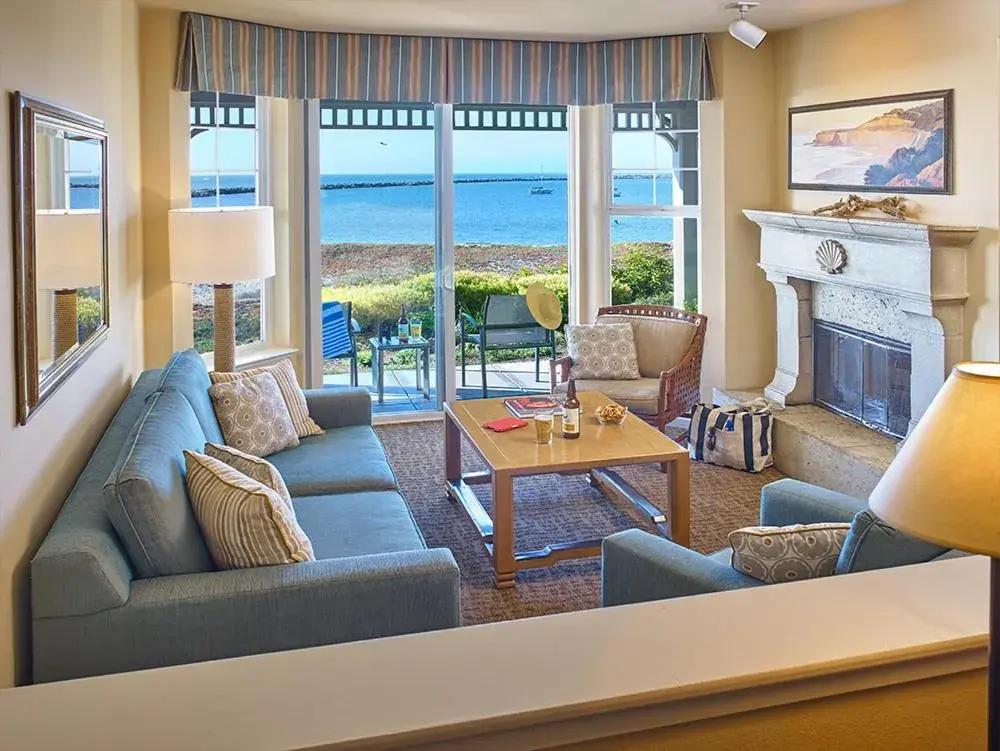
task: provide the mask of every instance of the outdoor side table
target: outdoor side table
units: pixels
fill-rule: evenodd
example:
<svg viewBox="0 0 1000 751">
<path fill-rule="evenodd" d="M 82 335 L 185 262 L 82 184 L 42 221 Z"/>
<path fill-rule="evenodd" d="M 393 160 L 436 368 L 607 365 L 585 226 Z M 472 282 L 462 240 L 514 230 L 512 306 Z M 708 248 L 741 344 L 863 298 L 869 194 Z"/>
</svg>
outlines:
<svg viewBox="0 0 1000 751">
<path fill-rule="evenodd" d="M 407 342 L 400 342 L 396 336 L 387 341 L 373 336 L 369 341 L 372 357 L 372 384 L 377 390 L 377 399 L 379 404 L 384 403 L 384 354 L 411 349 L 415 351 L 415 378 L 417 388 L 421 390 L 425 399 L 430 400 L 429 366 L 431 342 L 424 337 L 410 337 Z"/>
</svg>

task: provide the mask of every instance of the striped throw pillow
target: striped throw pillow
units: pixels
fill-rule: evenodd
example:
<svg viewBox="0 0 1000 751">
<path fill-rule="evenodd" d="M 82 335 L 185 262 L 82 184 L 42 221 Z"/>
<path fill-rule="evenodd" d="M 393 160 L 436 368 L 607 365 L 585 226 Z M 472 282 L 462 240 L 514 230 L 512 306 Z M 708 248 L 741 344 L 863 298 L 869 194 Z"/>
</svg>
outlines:
<svg viewBox="0 0 1000 751">
<path fill-rule="evenodd" d="M 264 459 L 242 451 L 230 446 L 212 443 L 205 445 L 204 453 L 214 459 L 221 461 L 234 469 L 274 490 L 286 504 L 294 517 L 294 509 L 289 491 L 280 473 L 274 465 Z"/>
<path fill-rule="evenodd" d="M 290 413 L 298 438 L 320 435 L 326 432 L 310 417 L 305 396 L 298 383 L 291 360 L 285 359 L 273 365 L 236 372 L 210 372 L 212 384 L 230 382 L 267 372 L 274 376 Z"/>
<path fill-rule="evenodd" d="M 185 451 L 188 493 L 197 519 L 215 564 L 222 570 L 286 564 L 316 560 L 311 543 L 278 493 L 265 485 L 245 475 L 221 461 L 200 453 Z"/>
</svg>

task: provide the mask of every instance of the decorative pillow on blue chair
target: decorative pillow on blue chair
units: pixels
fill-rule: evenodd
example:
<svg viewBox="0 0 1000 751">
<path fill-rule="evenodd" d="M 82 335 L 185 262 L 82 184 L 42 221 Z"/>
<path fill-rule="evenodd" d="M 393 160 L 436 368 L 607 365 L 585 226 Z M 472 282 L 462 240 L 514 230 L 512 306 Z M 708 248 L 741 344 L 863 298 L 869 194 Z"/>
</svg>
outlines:
<svg viewBox="0 0 1000 751">
<path fill-rule="evenodd" d="M 880 519 L 869 509 L 864 509 L 856 514 L 853 520 L 835 569 L 836 575 L 927 562 L 949 551 L 949 549 L 910 536 L 890 526 Z"/>
</svg>

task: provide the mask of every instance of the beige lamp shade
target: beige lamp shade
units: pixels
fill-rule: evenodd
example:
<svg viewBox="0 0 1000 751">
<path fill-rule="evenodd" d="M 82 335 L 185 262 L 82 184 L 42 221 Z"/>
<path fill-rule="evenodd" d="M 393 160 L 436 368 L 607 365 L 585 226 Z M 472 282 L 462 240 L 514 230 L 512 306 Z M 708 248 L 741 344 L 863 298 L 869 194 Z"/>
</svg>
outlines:
<svg viewBox="0 0 1000 751">
<path fill-rule="evenodd" d="M 95 210 L 44 210 L 35 213 L 35 271 L 37 288 L 54 290 L 87 288 L 101 286 L 103 277 L 102 259 L 104 255 L 101 233 L 101 213 Z"/>
<path fill-rule="evenodd" d="M 169 215 L 170 275 L 173 282 L 223 284 L 256 280 L 273 276 L 275 272 L 275 253 L 273 209 L 267 205 L 254 207 L 190 208 L 171 210 Z"/>
<path fill-rule="evenodd" d="M 963 363 L 955 368 L 874 490 L 869 500 L 872 510 L 883 520 L 906 533 L 944 546 L 1000 557 L 1000 363 Z"/>
</svg>

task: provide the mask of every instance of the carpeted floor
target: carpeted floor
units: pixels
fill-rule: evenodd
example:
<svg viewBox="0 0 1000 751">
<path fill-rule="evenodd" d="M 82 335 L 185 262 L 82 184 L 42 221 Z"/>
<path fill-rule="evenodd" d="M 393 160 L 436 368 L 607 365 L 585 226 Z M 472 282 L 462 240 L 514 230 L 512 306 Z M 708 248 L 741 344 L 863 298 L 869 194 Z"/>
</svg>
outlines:
<svg viewBox="0 0 1000 751">
<path fill-rule="evenodd" d="M 430 547 L 450 547 L 462 571 L 462 607 L 464 624 L 470 625 L 599 607 L 600 558 L 563 562 L 549 568 L 518 572 L 516 588 L 498 591 L 494 586 L 491 566 L 474 528 L 459 505 L 450 500 L 444 488 L 443 422 L 378 426 L 377 430 L 405 496 Z M 517 550 L 533 549 L 552 543 L 603 537 L 614 532 L 645 525 L 631 507 L 620 507 L 587 484 L 583 476 L 548 475 L 515 479 L 515 537 Z M 724 547 L 729 531 L 758 523 L 760 487 L 782 477 L 773 467 L 757 475 L 695 463 L 691 464 L 692 548 L 705 553 Z M 653 465 L 622 468 L 620 473 L 660 509 L 668 511 L 666 477 Z M 462 452 L 465 471 L 485 468 L 468 443 Z M 490 486 L 478 485 L 474 489 L 489 510 Z"/>
</svg>

